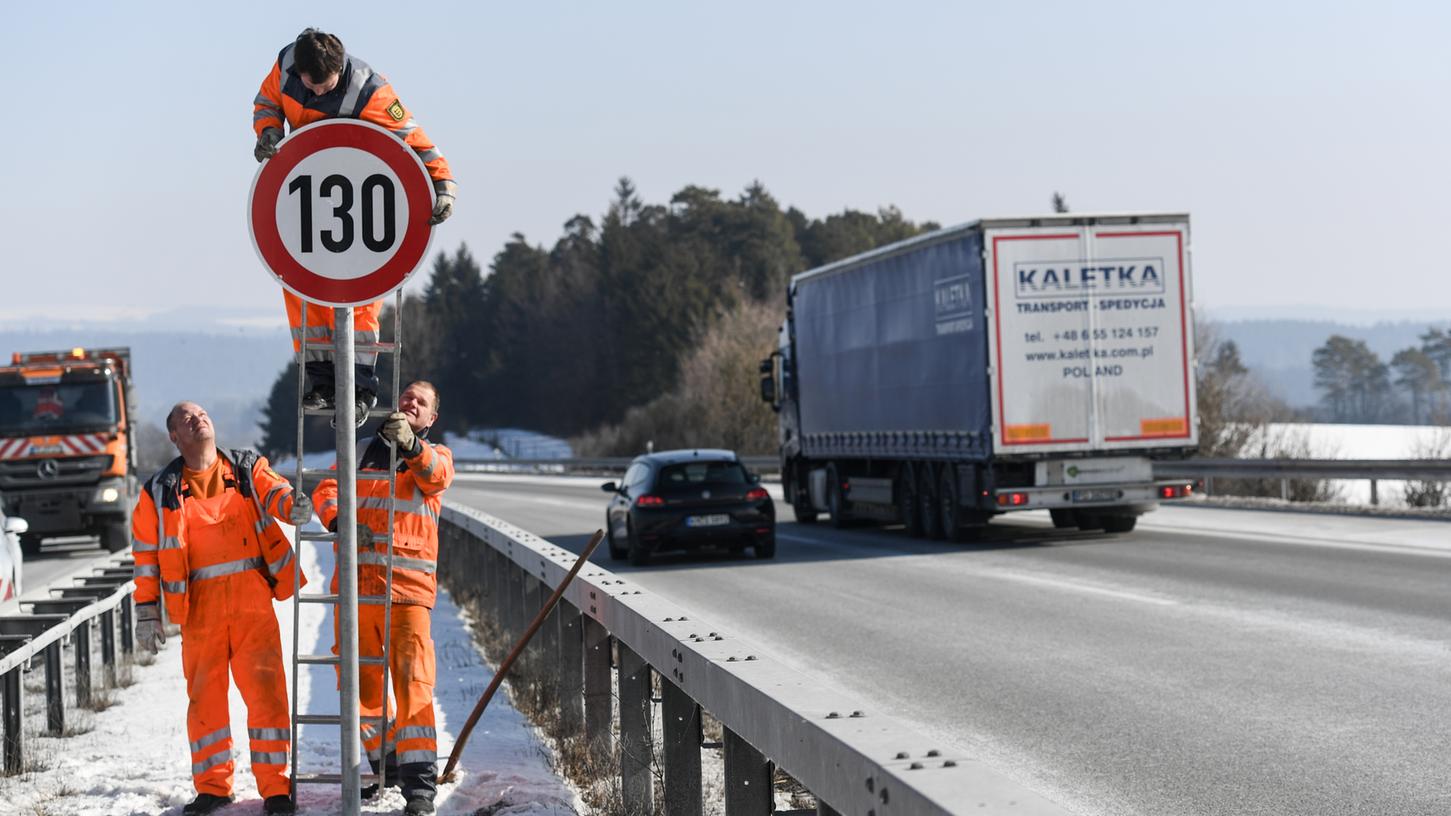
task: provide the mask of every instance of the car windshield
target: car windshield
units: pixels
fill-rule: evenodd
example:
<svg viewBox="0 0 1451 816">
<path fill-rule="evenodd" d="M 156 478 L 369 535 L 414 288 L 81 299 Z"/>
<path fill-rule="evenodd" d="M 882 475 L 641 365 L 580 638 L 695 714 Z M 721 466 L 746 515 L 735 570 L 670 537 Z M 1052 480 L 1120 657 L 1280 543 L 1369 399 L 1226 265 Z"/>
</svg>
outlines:
<svg viewBox="0 0 1451 816">
<path fill-rule="evenodd" d="M 116 423 L 117 415 L 113 385 L 109 380 L 31 385 L 23 384 L 0 386 L 0 436 L 36 436 L 110 427 Z"/>
<path fill-rule="evenodd" d="M 745 469 L 738 462 L 712 461 L 710 462 L 696 462 L 668 465 L 661 469 L 657 482 L 657 490 L 664 492 L 689 489 L 705 485 L 743 485 L 749 482 Z"/>
</svg>

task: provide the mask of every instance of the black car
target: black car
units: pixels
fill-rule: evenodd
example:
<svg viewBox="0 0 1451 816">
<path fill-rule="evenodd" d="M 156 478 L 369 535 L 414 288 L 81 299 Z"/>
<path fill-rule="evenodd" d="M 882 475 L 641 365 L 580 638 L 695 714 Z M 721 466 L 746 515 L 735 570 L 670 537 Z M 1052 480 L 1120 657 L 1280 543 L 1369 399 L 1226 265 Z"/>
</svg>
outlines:
<svg viewBox="0 0 1451 816">
<path fill-rule="evenodd" d="M 614 494 L 607 509 L 607 531 L 610 556 L 618 560 L 628 558 L 633 565 L 645 565 L 654 552 L 671 549 L 695 550 L 705 546 L 724 546 L 737 553 L 751 546 L 757 558 L 772 558 L 775 553 L 775 505 L 757 476 L 746 469 L 733 452 L 724 450 L 677 450 L 644 455 L 634 459 L 620 483 L 606 482 L 601 489 Z"/>
</svg>

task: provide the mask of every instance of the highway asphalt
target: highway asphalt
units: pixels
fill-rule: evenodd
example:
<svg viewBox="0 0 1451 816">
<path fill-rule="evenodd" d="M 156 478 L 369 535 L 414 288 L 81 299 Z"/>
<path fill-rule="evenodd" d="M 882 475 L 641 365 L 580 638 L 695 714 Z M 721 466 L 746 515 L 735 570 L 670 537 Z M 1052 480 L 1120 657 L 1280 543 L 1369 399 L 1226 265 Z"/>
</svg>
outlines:
<svg viewBox="0 0 1451 816">
<path fill-rule="evenodd" d="M 669 556 L 638 570 L 598 552 L 595 559 L 806 672 L 882 706 L 886 712 L 980 758 L 1078 813 L 1146 816 L 1451 814 L 1451 527 L 1450 523 L 1180 507 L 1161 509 L 1128 536 L 1054 531 L 1043 513 L 995 521 L 987 540 L 970 546 L 913 540 L 899 529 L 796 524 L 779 501 L 779 555 L 771 562 L 727 555 Z M 571 549 L 602 525 L 606 497 L 595 480 L 463 474 L 448 498 L 493 514 Z"/>
</svg>

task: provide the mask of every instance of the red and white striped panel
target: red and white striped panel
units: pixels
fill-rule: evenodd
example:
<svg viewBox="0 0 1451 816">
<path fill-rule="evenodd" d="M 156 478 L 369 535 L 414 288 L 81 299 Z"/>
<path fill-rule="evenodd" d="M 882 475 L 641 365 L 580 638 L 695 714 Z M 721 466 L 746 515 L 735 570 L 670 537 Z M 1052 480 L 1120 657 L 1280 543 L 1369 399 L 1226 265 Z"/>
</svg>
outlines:
<svg viewBox="0 0 1451 816">
<path fill-rule="evenodd" d="M 41 437 L 0 439 L 0 461 L 25 458 L 34 455 L 86 455 L 103 453 L 106 447 L 109 433 L 92 433 L 53 437 Z"/>
</svg>

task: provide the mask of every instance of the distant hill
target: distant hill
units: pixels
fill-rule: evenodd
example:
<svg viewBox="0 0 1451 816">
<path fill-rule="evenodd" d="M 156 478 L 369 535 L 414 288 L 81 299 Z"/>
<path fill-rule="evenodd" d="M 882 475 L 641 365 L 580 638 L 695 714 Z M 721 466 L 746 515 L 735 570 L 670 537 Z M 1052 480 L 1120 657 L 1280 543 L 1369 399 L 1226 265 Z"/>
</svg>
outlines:
<svg viewBox="0 0 1451 816">
<path fill-rule="evenodd" d="M 169 407 L 182 399 L 196 400 L 209 410 L 223 445 L 253 446 L 261 435 L 256 425 L 273 380 L 290 359 L 290 342 L 286 328 L 225 328 L 214 332 L 167 330 L 110 324 L 78 325 L 63 329 L 0 329 L 0 359 L 8 363 L 12 352 L 63 349 L 79 346 L 129 346 L 132 350 L 138 406 L 142 419 L 160 426 Z"/>
<path fill-rule="evenodd" d="M 1451 320 L 1379 322 L 1367 325 L 1326 320 L 1271 319 L 1247 319 L 1243 320 L 1215 320 L 1214 324 L 1223 338 L 1232 340 L 1239 346 L 1243 360 L 1273 392 L 1293 406 L 1304 407 L 1318 403 L 1319 395 L 1314 386 L 1314 375 L 1311 360 L 1314 351 L 1335 334 L 1362 340 L 1387 363 L 1401 349 L 1420 345 L 1419 336 L 1433 327 L 1445 329 L 1451 328 Z"/>
</svg>

